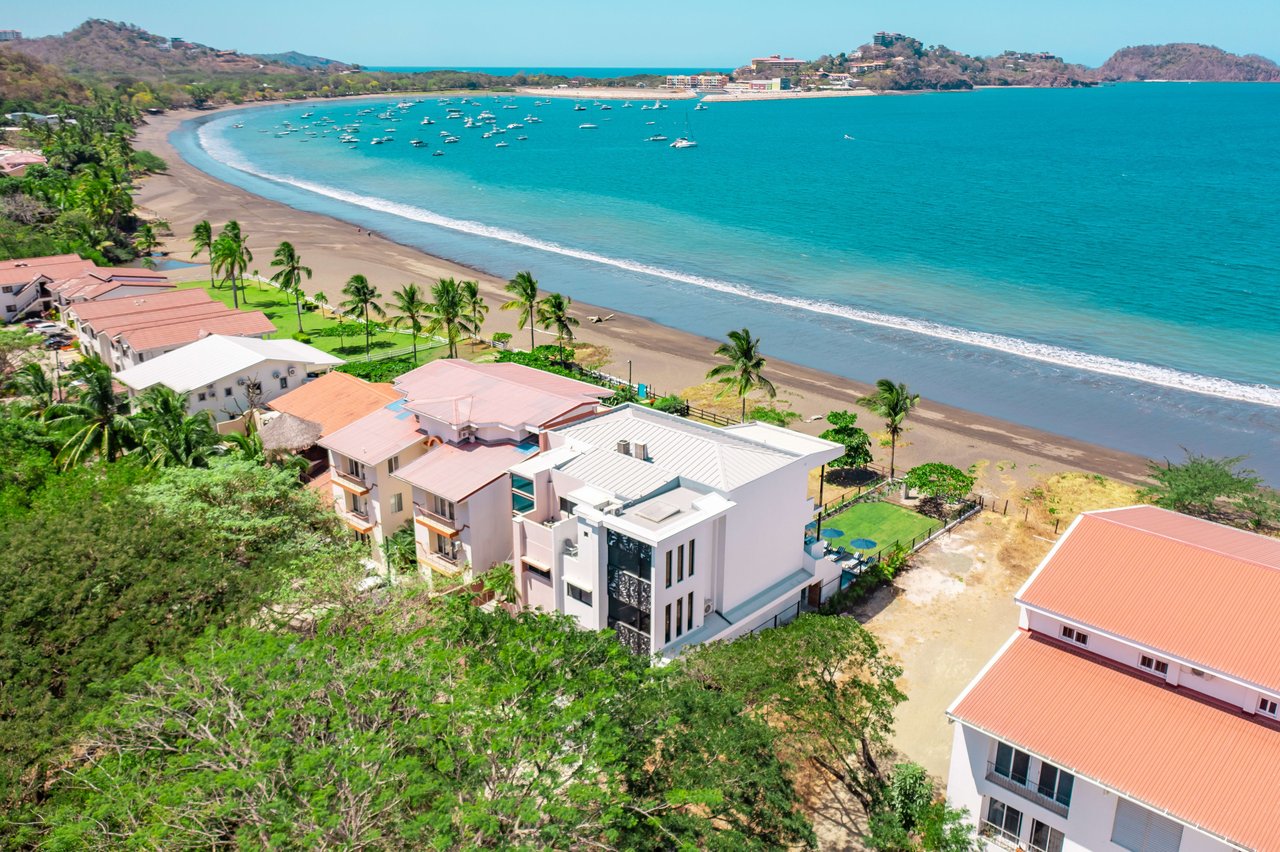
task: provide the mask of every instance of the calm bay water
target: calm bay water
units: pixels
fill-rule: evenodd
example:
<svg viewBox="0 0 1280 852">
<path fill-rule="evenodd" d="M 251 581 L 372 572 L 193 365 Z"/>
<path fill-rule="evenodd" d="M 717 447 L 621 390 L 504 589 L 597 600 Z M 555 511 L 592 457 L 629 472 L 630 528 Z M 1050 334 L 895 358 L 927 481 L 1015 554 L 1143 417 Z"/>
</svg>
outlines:
<svg viewBox="0 0 1280 852">
<path fill-rule="evenodd" d="M 1280 221 L 1274 214 L 1280 185 L 1280 86 L 1144 84 L 1084 90 L 1008 90 L 945 95 L 720 104 L 698 111 L 678 100 L 664 110 L 589 107 L 576 112 L 568 99 L 535 108 L 533 98 L 481 99 L 502 124 L 526 123 L 488 141 L 445 116 L 433 98 L 394 115 L 398 123 L 375 118 L 391 101 L 292 105 L 214 116 L 184 125 L 173 140 L 195 165 L 263 195 L 377 229 L 387 236 L 504 276 L 528 267 L 548 287 L 713 337 L 746 324 L 774 355 L 864 380 L 890 375 L 938 400 L 1133 452 L 1178 456 L 1180 445 L 1215 454 L 1244 454 L 1274 482 L 1280 478 Z M 350 149 L 313 122 L 328 115 L 340 126 L 359 120 L 362 143 Z M 681 151 L 644 138 L 655 133 L 696 137 L 700 147 Z M 313 131 L 278 136 L 286 120 Z M 459 144 L 441 144 L 442 129 L 461 135 Z M 374 134 L 397 137 L 391 144 L 369 145 Z"/>
</svg>

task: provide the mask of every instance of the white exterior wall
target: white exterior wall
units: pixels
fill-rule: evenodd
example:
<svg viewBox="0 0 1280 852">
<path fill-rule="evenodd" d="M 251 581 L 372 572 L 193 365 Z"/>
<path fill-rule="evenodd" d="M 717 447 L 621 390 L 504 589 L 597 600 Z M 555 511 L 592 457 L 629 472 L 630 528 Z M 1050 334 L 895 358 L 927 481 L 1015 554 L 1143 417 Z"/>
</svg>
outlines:
<svg viewBox="0 0 1280 852">
<path fill-rule="evenodd" d="M 511 513 L 511 487 L 509 477 L 505 474 L 493 482 L 471 495 L 458 506 L 460 512 L 457 521 L 464 526 L 460 534 L 466 558 L 470 563 L 473 574 L 482 575 L 496 564 L 509 561 L 512 556 L 512 541 L 510 533 Z"/>
<path fill-rule="evenodd" d="M 262 363 L 244 374 L 225 377 L 214 382 L 212 390 L 202 388 L 188 393 L 188 412 L 210 411 L 218 421 L 233 419 L 248 409 L 247 386 L 238 384 L 239 379 L 258 379 L 262 387 L 262 394 L 258 402 L 266 403 L 304 384 L 307 378 L 307 364 L 300 362 L 290 362 L 274 360 Z M 273 371 L 279 371 L 282 378 L 288 378 L 288 387 L 281 388 L 279 379 L 272 377 Z M 207 394 L 205 401 L 199 398 L 201 393 Z M 138 396 L 138 392 L 131 391 L 131 396 Z M 289 375 L 289 368 L 294 370 L 293 375 Z M 226 394 L 227 389 L 232 390 L 230 395 Z"/>
<path fill-rule="evenodd" d="M 4 292 L 0 293 L 0 307 L 3 311 L 3 317 L 5 322 L 12 322 L 29 310 L 40 297 L 46 284 L 50 279 L 40 274 L 31 282 L 24 284 L 7 285 L 3 288 Z"/>
<path fill-rule="evenodd" d="M 710 592 L 710 580 L 716 572 L 723 572 L 723 565 L 718 562 L 712 529 L 715 523 L 713 519 L 668 537 L 654 547 L 653 578 L 653 609 L 651 615 L 654 651 L 660 651 L 668 643 L 665 637 L 665 607 L 670 603 L 672 610 L 671 642 L 675 641 L 685 634 L 702 626 L 704 621 L 704 600 L 711 599 L 714 609 L 714 597 Z M 677 632 L 675 621 L 677 600 L 683 600 L 686 607 L 690 591 L 694 594 L 694 620 L 692 628 L 684 626 Z M 688 546 L 690 541 L 695 541 L 696 571 L 693 577 L 688 576 Z M 685 579 L 678 580 L 677 553 L 680 545 L 685 547 Z M 669 589 L 665 586 L 666 556 L 668 552 L 672 553 L 672 584 Z M 683 626 L 688 624 L 688 614 L 684 613 Z"/>
<path fill-rule="evenodd" d="M 1080 777 L 1075 777 L 1068 817 L 1064 818 L 1028 798 L 986 780 L 988 762 L 994 761 L 997 741 L 983 733 L 958 722 L 953 722 L 953 750 L 946 798 L 952 806 L 966 809 L 970 821 L 976 826 L 985 818 L 988 799 L 993 797 L 1023 813 L 1021 847 L 1028 850 L 1033 819 L 1064 833 L 1064 852 L 1127 852 L 1110 840 L 1118 797 L 1107 789 Z M 1180 852 L 1222 852 L 1235 848 L 1190 826 L 1184 826 Z M 1029 775 L 1038 778 L 1039 761 L 1033 754 Z M 1002 848 L 993 841 L 988 841 L 988 849 Z"/>
<path fill-rule="evenodd" d="M 730 511 L 723 546 L 724 582 L 716 597 L 717 608 L 723 611 L 732 609 L 788 575 L 806 566 L 803 544 L 804 528 L 812 518 L 812 503 L 805 499 L 808 491 L 808 470 L 802 460 L 726 494 L 737 505 Z"/>
</svg>

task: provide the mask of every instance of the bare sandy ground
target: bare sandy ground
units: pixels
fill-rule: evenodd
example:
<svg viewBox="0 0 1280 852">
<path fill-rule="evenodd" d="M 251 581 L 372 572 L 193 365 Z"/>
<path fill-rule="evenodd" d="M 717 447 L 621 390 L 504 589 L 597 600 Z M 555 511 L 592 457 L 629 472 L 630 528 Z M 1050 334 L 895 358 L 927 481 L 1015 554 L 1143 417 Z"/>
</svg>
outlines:
<svg viewBox="0 0 1280 852">
<path fill-rule="evenodd" d="M 291 241 L 316 275 L 306 288 L 336 297 L 351 274 L 362 273 L 385 295 L 407 282 L 429 285 L 442 276 L 476 279 L 492 309 L 484 326 L 486 336 L 498 331 L 514 332 L 516 345 L 528 346 L 528 331 L 518 332 L 514 313 L 497 309 L 507 299 L 501 287 L 517 269 L 484 271 L 429 255 L 329 217 L 299 211 L 230 186 L 186 164 L 166 138 L 184 120 L 200 114 L 185 110 L 154 118 L 139 130 L 138 145 L 165 158 L 170 172 L 145 179 L 138 195 L 139 205 L 170 222 L 176 235 L 163 245 L 179 260 L 191 256 L 187 236 L 196 222 L 207 218 L 216 228 L 229 219 L 239 220 L 256 258 L 249 268 L 270 275 L 270 257 L 281 240 Z M 982 470 L 1017 470 L 1016 479 L 1025 484 L 1042 475 L 1064 470 L 1083 470 L 1137 482 L 1145 475 L 1146 461 L 1139 457 L 925 400 L 913 414 L 905 441 L 898 449 L 898 468 L 940 459 L 964 468 L 977 463 Z M 604 307 L 575 302 L 571 311 L 583 321 L 577 337 L 611 352 L 605 369 L 615 375 L 629 375 L 663 392 L 676 392 L 703 382 L 718 341 L 679 331 Z M 806 421 L 838 409 L 856 409 L 856 401 L 870 386 L 781 360 L 770 359 L 766 373 Z M 797 428 L 815 434 L 825 428 L 824 422 L 799 422 Z M 863 413 L 860 422 L 872 431 L 880 429 L 871 413 Z M 586 317 L 614 315 L 607 323 L 591 324 Z M 876 448 L 878 460 L 888 463 L 888 449 Z M 543 290 L 555 290 L 556 282 L 544 279 Z M 539 342 L 550 342 L 550 335 L 538 331 Z"/>
</svg>

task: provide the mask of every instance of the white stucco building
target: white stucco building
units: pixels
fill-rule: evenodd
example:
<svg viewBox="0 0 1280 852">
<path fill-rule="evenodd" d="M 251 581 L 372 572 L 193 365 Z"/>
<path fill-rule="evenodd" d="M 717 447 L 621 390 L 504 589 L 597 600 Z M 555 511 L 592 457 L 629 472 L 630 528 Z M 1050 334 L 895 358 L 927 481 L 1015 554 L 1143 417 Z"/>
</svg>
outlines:
<svg viewBox="0 0 1280 852">
<path fill-rule="evenodd" d="M 635 405 L 626 405 L 541 435 L 542 454 L 511 468 L 514 552 L 519 592 L 525 605 L 568 613 L 589 629 L 615 628 L 622 642 L 637 653 L 673 655 L 686 645 L 737 636 L 769 622 L 802 601 L 817 604 L 822 584 L 833 579 L 840 569 L 805 549 L 805 526 L 813 519 L 814 505 L 808 494 L 809 472 L 843 454 L 842 446 L 789 430 L 756 423 L 719 429 Z"/>
<path fill-rule="evenodd" d="M 968 810 L 989 847 L 1056 852 L 1071 850 L 1150 852 L 1280 849 L 1280 648 L 1276 626 L 1280 603 L 1280 541 L 1148 506 L 1086 513 L 1078 518 L 1017 595 L 1021 627 L 947 711 L 955 729 L 947 799 Z"/>
</svg>

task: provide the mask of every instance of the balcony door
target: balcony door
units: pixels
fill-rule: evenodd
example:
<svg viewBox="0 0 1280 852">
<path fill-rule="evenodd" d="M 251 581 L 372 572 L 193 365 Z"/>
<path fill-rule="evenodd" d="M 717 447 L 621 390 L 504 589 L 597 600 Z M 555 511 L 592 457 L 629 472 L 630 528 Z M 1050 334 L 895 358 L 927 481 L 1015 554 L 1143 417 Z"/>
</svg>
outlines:
<svg viewBox="0 0 1280 852">
<path fill-rule="evenodd" d="M 1012 780 L 1021 785 L 1026 785 L 1029 773 L 1030 757 L 1027 753 L 1020 751 L 1005 743 L 998 743 L 994 769 L 996 773 Z"/>
</svg>

